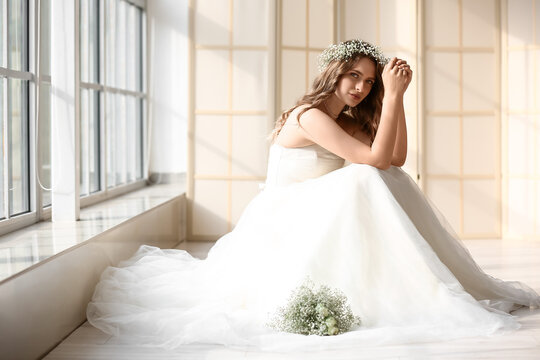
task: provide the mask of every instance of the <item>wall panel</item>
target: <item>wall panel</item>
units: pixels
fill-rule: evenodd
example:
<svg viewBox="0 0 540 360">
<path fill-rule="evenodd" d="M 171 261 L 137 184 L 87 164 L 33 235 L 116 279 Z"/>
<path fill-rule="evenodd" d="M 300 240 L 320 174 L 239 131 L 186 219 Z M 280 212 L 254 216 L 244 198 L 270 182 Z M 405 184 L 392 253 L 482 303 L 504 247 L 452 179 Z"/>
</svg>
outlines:
<svg viewBox="0 0 540 360">
<path fill-rule="evenodd" d="M 279 0 L 280 36 L 278 40 L 278 59 L 280 78 L 281 80 L 277 90 L 282 95 L 277 99 L 281 100 L 276 105 L 276 112 L 279 114 L 295 105 L 296 101 L 307 91 L 318 74 L 317 63 L 317 56 L 329 45 L 335 42 L 336 36 L 334 20 L 335 16 L 336 0 Z"/>
<path fill-rule="evenodd" d="M 232 230 L 240 207 L 244 206 L 256 193 L 250 183 L 264 182 L 268 154 L 266 136 L 271 131 L 272 115 L 268 102 L 273 91 L 270 78 L 274 76 L 271 58 L 270 40 L 276 35 L 271 30 L 273 0 L 192 0 L 190 6 L 193 13 L 192 40 L 192 69 L 194 74 L 191 84 L 192 102 L 190 132 L 191 167 L 188 176 L 188 223 L 187 236 L 189 240 L 214 240 Z"/>
<path fill-rule="evenodd" d="M 520 0 L 516 1 L 504 1 L 502 5 L 503 15 L 503 29 L 502 54 L 504 63 L 503 76 L 506 86 L 503 98 L 503 145 L 504 149 L 503 170 L 503 234 L 505 238 L 540 239 L 540 197 L 539 193 L 540 183 L 540 91 L 539 87 L 540 57 L 540 40 L 539 36 L 540 20 L 540 2 L 536 0 Z"/>
<path fill-rule="evenodd" d="M 426 60 L 425 85 L 426 104 L 425 109 L 425 177 L 424 188 L 428 194 L 434 193 L 430 187 L 440 188 L 441 181 L 452 181 L 456 198 L 438 196 L 432 199 L 439 208 L 443 209 L 443 214 L 450 218 L 456 232 L 463 238 L 499 237 L 501 233 L 500 205 L 501 191 L 500 158 L 500 103 L 499 20 L 499 1 L 493 0 L 472 1 L 468 0 L 427 0 L 422 2 L 424 7 L 423 29 L 426 39 L 423 51 Z"/>
<path fill-rule="evenodd" d="M 417 181 L 419 177 L 418 157 L 419 153 L 419 139 L 418 135 L 420 118 L 418 103 L 417 84 L 418 78 L 417 23 L 417 0 L 338 0 L 338 7 L 339 41 L 343 41 L 356 38 L 363 39 L 381 47 L 387 57 L 396 56 L 407 60 L 414 72 L 414 77 L 404 99 L 405 113 L 407 121 L 408 145 L 408 155 L 404 170 Z"/>
<path fill-rule="evenodd" d="M 540 0 L 191 0 L 194 18 L 192 29 L 192 112 L 189 198 L 192 210 L 203 215 L 199 221 L 190 213 L 190 239 L 212 239 L 233 228 L 245 204 L 258 192 L 258 184 L 264 182 L 268 144 L 264 139 L 275 121 L 274 115 L 291 107 L 303 95 L 317 75 L 317 56 L 328 44 L 353 38 L 361 38 L 380 46 L 386 55 L 406 58 L 416 74 L 405 97 L 409 145 L 408 159 L 404 169 L 415 179 L 463 238 L 540 238 L 540 57 L 539 34 Z M 205 204 L 206 193 L 220 197 L 215 205 Z M 203 230 L 205 221 L 217 221 Z"/>
</svg>

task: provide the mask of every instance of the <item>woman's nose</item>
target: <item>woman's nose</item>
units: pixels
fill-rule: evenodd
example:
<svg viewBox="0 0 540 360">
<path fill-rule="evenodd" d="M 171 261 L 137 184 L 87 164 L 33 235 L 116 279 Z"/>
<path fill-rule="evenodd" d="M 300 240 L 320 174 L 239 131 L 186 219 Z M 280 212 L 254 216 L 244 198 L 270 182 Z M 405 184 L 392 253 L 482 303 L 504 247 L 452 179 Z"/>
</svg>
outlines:
<svg viewBox="0 0 540 360">
<path fill-rule="evenodd" d="M 356 89 L 358 92 L 362 92 L 362 91 L 364 87 L 365 86 L 363 81 L 358 81 L 356 84 Z"/>
</svg>

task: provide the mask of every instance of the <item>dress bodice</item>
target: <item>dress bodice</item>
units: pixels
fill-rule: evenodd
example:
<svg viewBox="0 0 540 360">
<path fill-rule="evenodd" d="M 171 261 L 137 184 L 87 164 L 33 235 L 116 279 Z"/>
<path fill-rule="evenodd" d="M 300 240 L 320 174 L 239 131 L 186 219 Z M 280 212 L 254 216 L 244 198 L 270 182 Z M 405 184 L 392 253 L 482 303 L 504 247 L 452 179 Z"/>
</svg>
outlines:
<svg viewBox="0 0 540 360">
<path fill-rule="evenodd" d="M 301 182 L 308 179 L 316 178 L 340 168 L 344 166 L 344 159 L 334 154 L 317 144 L 313 144 L 308 146 L 297 148 L 287 148 L 277 144 L 273 144 L 270 149 L 266 186 L 282 186 L 297 182 Z"/>
</svg>

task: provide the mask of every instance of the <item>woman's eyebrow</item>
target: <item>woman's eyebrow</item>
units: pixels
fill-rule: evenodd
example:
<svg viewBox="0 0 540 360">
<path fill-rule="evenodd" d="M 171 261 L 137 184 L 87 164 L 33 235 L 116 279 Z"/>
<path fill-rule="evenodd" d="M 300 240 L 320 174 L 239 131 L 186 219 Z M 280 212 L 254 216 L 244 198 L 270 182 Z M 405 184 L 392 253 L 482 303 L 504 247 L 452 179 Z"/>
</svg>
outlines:
<svg viewBox="0 0 540 360">
<path fill-rule="evenodd" d="M 361 71 L 357 70 L 354 70 L 354 69 L 350 71 L 358 74 L 362 76 L 364 75 Z M 372 80 L 376 80 L 375 77 L 370 77 L 367 79 Z"/>
</svg>

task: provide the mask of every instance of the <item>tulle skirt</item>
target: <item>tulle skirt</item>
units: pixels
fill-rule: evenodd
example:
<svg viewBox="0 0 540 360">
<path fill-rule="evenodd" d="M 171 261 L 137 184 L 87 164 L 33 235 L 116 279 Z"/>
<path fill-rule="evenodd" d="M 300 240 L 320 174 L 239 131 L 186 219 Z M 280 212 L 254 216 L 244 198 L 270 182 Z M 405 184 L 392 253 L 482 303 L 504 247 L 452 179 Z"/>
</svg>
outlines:
<svg viewBox="0 0 540 360">
<path fill-rule="evenodd" d="M 406 173 L 396 166 L 384 171 L 363 164 L 352 164 L 318 178 L 280 187 L 267 187 L 248 205 L 234 230 L 217 241 L 205 260 L 195 259 L 185 251 L 142 246 L 132 258 L 104 272 L 87 309 L 87 316 L 91 324 L 107 333 L 121 336 L 127 341 L 170 348 L 192 343 L 206 343 L 274 351 L 307 350 L 445 340 L 472 336 L 502 334 L 519 328 L 520 324 L 509 312 L 521 306 L 540 306 L 540 298 L 534 290 L 519 282 L 505 282 L 485 274 L 475 263 L 470 254 Z M 333 336 L 308 336 L 278 332 L 267 325 L 278 308 L 286 304 L 290 293 L 308 277 L 316 284 L 335 287 L 345 294 L 354 314 L 361 318 L 361 325 L 344 334 Z"/>
</svg>

